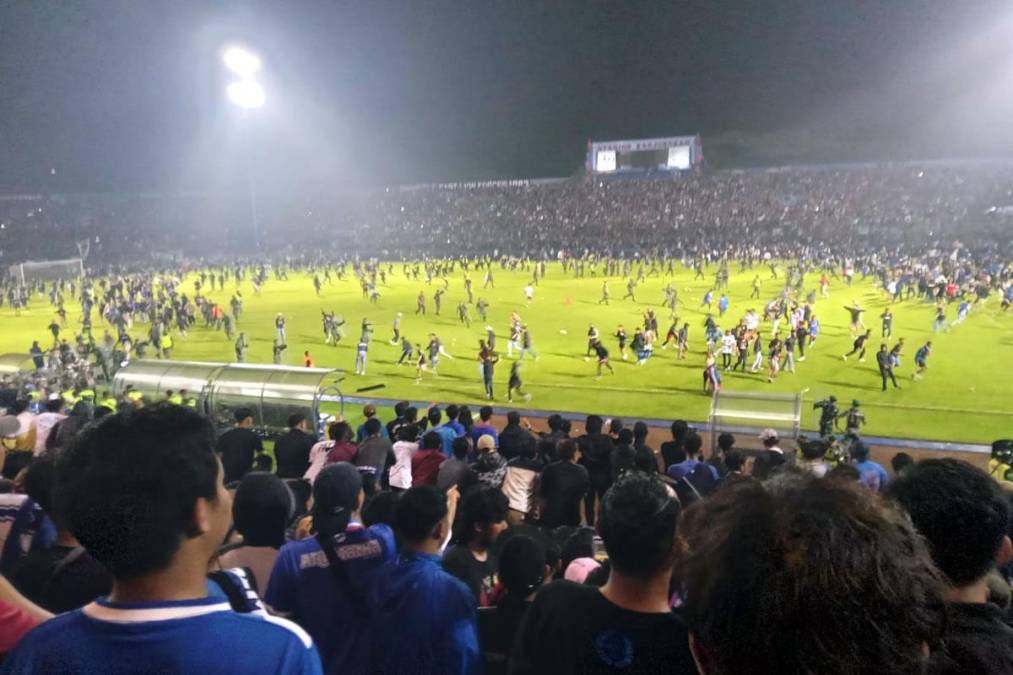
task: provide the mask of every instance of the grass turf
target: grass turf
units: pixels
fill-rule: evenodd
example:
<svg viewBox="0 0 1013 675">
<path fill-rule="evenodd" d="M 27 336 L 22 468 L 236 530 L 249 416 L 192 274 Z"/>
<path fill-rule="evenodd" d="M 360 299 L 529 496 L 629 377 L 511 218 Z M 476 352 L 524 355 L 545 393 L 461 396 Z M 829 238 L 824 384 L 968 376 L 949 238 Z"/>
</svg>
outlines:
<svg viewBox="0 0 1013 675">
<path fill-rule="evenodd" d="M 517 311 L 530 327 L 538 361 L 527 359 L 521 373 L 531 401 L 514 403 L 519 407 L 598 413 L 627 418 L 707 420 L 711 398 L 701 392 L 705 349 L 703 295 L 711 286 L 715 268 L 708 270 L 706 280 L 693 281 L 693 270 L 678 268 L 674 278 L 653 276 L 637 288 L 637 302 L 622 299 L 626 279 L 610 278 L 611 304 L 600 305 L 602 277 L 575 279 L 551 263 L 530 307 L 526 306 L 523 289 L 531 273 L 494 269 L 495 288 L 482 290 L 483 273 L 472 271 L 474 295 L 489 300 L 489 323 L 495 328 L 501 361 L 496 370 L 496 402 L 504 406 L 510 363 L 506 351 L 510 312 Z M 835 393 L 843 412 L 854 397 L 860 400 L 868 421 L 865 434 L 966 442 L 987 442 L 1010 435 L 1013 406 L 1007 378 L 1013 353 L 1012 312 L 1002 313 L 995 295 L 947 333 L 932 334 L 933 306 L 913 299 L 893 306 L 894 328 L 888 347 L 904 336 L 906 346 L 897 375 L 902 389 L 883 392 L 874 357 L 879 345 L 879 315 L 888 302 L 871 277 L 848 288 L 840 281 L 832 281 L 830 299 L 818 299 L 814 312 L 822 321 L 821 335 L 795 374 L 783 372 L 774 384 L 766 382 L 766 373 L 723 373 L 724 389 L 794 392 L 806 389 L 803 426 L 816 428 L 811 402 Z M 289 348 L 283 362 L 301 366 L 303 350 L 309 349 L 317 366 L 346 368 L 345 394 L 376 383 L 387 386 L 366 396 L 481 404 L 485 397 L 476 359 L 477 341 L 486 334 L 473 305 L 471 329 L 459 322 L 455 306 L 466 297 L 460 268 L 453 274 L 438 317 L 431 297 L 442 282 L 409 281 L 396 263 L 376 305 L 365 300 L 355 278 L 326 285 L 317 297 L 309 275 L 292 274 L 289 281 L 270 280 L 258 297 L 248 281 L 243 283 L 244 311 L 240 325 L 251 342 L 247 361 L 271 363 L 275 313 L 285 313 Z M 686 360 L 677 361 L 674 348 L 658 349 L 644 365 L 621 361 L 613 333 L 621 322 L 632 336 L 648 307 L 656 310 L 662 337 L 669 326 L 668 313 L 661 306 L 664 286 L 670 279 L 679 294 L 678 318 L 690 324 L 690 351 Z M 47 299 L 39 295 L 19 318 L 5 307 L 0 352 L 26 351 L 33 339 L 49 344 L 48 323 L 56 316 Z M 719 326 L 732 327 L 750 306 L 758 310 L 781 288 L 764 266 L 738 273 L 733 265 L 728 292 L 731 307 Z M 425 347 L 430 332 L 436 332 L 454 359 L 441 358 L 438 378 L 427 372 L 416 384 L 414 366 L 396 366 L 401 349 L 389 343 L 391 321 L 397 311 L 403 312 L 402 333 Z M 201 319 L 187 338 L 175 337 L 174 359 L 234 361 L 233 345 L 223 333 L 202 327 Z M 845 306 L 856 300 L 866 309 L 865 322 L 873 330 L 865 363 L 840 358 L 852 345 Z M 584 361 L 588 323 L 597 325 L 611 354 L 615 375 L 595 379 L 596 360 Z M 360 321 L 365 316 L 376 324 L 366 376 L 352 375 Z M 342 342 L 336 347 L 324 345 L 319 309 L 334 310 L 347 321 Z M 934 347 L 924 379 L 912 381 L 914 351 L 930 338 Z M 748 300 L 754 273 L 763 279 L 762 302 Z M 225 291 L 204 291 L 226 308 L 234 287 L 230 280 Z M 418 290 L 426 291 L 428 315 L 414 315 Z M 69 328 L 79 325 L 80 309 L 68 302 Z M 819 275 L 809 274 L 806 288 L 814 287 Z M 192 276 L 182 287 L 192 297 Z M 135 336 L 146 332 L 146 325 L 134 325 Z M 956 316 L 955 303 L 947 311 L 951 322 Z M 97 323 L 95 333 L 98 339 L 105 325 Z M 771 324 L 762 323 L 765 340 Z"/>
</svg>

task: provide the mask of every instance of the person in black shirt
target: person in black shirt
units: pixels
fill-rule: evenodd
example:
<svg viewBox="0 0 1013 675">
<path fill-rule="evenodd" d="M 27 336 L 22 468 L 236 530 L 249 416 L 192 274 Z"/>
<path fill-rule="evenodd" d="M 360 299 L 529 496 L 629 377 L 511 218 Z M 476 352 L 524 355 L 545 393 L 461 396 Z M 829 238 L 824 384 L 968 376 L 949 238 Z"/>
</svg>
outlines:
<svg viewBox="0 0 1013 675">
<path fill-rule="evenodd" d="M 887 391 L 887 378 L 891 380 L 895 389 L 900 388 L 897 382 L 893 371 L 894 363 L 893 358 L 887 350 L 885 342 L 880 348 L 876 355 L 877 363 L 882 380 L 882 391 Z"/>
<path fill-rule="evenodd" d="M 599 529 L 610 561 L 609 580 L 600 588 L 559 580 L 540 589 L 525 616 L 515 640 L 509 671 L 512 675 L 543 673 L 598 673 L 619 672 L 675 675 L 697 673 L 689 650 L 687 628 L 670 608 L 669 587 L 678 543 L 675 534 L 680 508 L 670 489 L 657 477 L 635 471 L 621 477 L 604 496 Z"/>
<path fill-rule="evenodd" d="M 887 489 L 887 497 L 907 510 L 915 527 L 927 540 L 936 565 L 946 578 L 947 621 L 941 649 L 932 655 L 932 673 L 1013 673 L 1013 628 L 1005 622 L 1002 610 L 989 602 L 988 574 L 996 564 L 1001 566 L 1013 559 L 1013 547 L 1009 534 L 1011 521 L 1009 504 L 996 481 L 983 471 L 965 462 L 952 459 L 928 459 L 907 467 Z"/>
<path fill-rule="evenodd" d="M 589 415 L 586 421 L 585 428 L 586 433 L 577 439 L 581 455 L 581 463 L 588 471 L 590 482 L 590 486 L 585 499 L 585 511 L 586 523 L 592 526 L 595 522 L 596 502 L 600 500 L 611 483 L 611 470 L 610 457 L 614 446 L 609 437 L 601 433 L 603 421 L 598 415 Z"/>
<path fill-rule="evenodd" d="M 252 469 L 255 454 L 263 451 L 262 441 L 258 435 L 252 431 L 253 421 L 253 412 L 248 408 L 242 407 L 236 409 L 234 413 L 235 424 L 233 428 L 221 435 L 216 444 L 216 451 L 222 463 L 224 470 L 224 480 L 226 484 L 240 480 Z"/>
<path fill-rule="evenodd" d="M 306 432 L 307 424 L 306 416 L 300 413 L 295 413 L 289 417 L 288 424 L 289 430 L 276 441 L 274 448 L 277 465 L 277 475 L 281 478 L 302 478 L 309 467 L 309 452 L 316 441 L 315 437 Z"/>
<path fill-rule="evenodd" d="M 473 491 L 463 498 L 454 531 L 454 544 L 448 548 L 444 554 L 442 563 L 445 571 L 459 579 L 467 585 L 474 596 L 476 606 L 490 606 L 496 567 L 496 558 L 492 549 L 497 539 L 507 528 L 506 520 L 508 501 L 504 494 L 496 488 L 484 487 Z"/>
<path fill-rule="evenodd" d="M 680 463 L 686 460 L 686 456 L 683 446 L 686 437 L 689 431 L 689 426 L 684 420 L 675 420 L 671 426 L 671 432 L 673 440 L 661 444 L 660 451 L 666 468 L 671 465 Z"/>
<path fill-rule="evenodd" d="M 590 481 L 587 469 L 579 464 L 581 453 L 576 441 L 564 438 L 557 446 L 557 453 L 559 460 L 548 465 L 542 472 L 539 491 L 542 502 L 541 525 L 550 529 L 563 525 L 571 527 L 579 527 L 581 520 L 580 505 L 588 491 Z"/>
<path fill-rule="evenodd" d="M 849 352 L 841 356 L 846 361 L 848 357 L 856 353 L 859 355 L 859 362 L 864 362 L 866 350 L 866 344 L 871 334 L 871 330 L 867 330 L 864 334 L 861 334 L 856 337 L 853 343 L 853 349 Z"/>
</svg>

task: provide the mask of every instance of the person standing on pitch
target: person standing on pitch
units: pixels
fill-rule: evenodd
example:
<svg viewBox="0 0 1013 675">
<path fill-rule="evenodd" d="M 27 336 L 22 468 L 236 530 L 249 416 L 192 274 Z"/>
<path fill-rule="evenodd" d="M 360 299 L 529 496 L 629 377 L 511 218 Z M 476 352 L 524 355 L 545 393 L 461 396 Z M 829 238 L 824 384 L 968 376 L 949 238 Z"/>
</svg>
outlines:
<svg viewBox="0 0 1013 675">
<path fill-rule="evenodd" d="M 355 375 L 366 375 L 367 356 L 369 345 L 368 337 L 364 334 L 360 339 L 357 345 L 355 368 Z"/>
<path fill-rule="evenodd" d="M 425 296 L 423 291 L 420 291 L 417 297 L 417 308 L 415 314 L 417 315 L 419 314 L 426 315 L 426 301 Z"/>
<path fill-rule="evenodd" d="M 888 306 L 880 316 L 882 322 L 881 333 L 881 338 L 892 337 L 892 327 L 893 315 L 891 310 Z"/>
<path fill-rule="evenodd" d="M 525 401 L 531 400 L 531 395 L 522 391 L 523 384 L 521 379 L 520 372 L 521 364 L 519 360 L 512 363 L 508 384 L 508 401 L 513 403 L 513 394 L 515 391 L 523 396 Z"/>
<path fill-rule="evenodd" d="M 856 301 L 852 307 L 847 306 L 843 307 L 849 312 L 850 318 L 850 329 L 853 334 L 857 334 L 859 330 L 863 330 L 866 328 L 862 319 L 862 315 L 865 310 L 860 307 Z"/>
<path fill-rule="evenodd" d="M 530 353 L 537 362 L 538 358 L 538 353 L 533 350 L 531 334 L 528 326 L 525 324 L 521 326 L 521 330 L 519 354 L 519 360 L 523 360 L 526 353 Z"/>
<path fill-rule="evenodd" d="M 398 367 L 405 362 L 411 363 L 410 358 L 413 352 L 413 346 L 407 337 L 401 337 L 401 355 L 397 362 Z"/>
<path fill-rule="evenodd" d="M 498 354 L 486 344 L 484 340 L 479 340 L 480 349 L 478 357 L 480 364 L 485 392 L 487 399 L 492 400 L 494 395 L 493 388 L 494 371 L 495 365 L 499 359 Z"/>
<path fill-rule="evenodd" d="M 602 369 L 607 368 L 610 374 L 614 374 L 614 370 L 609 362 L 609 353 L 606 347 L 601 342 L 596 340 L 594 344 L 594 349 L 598 360 L 597 371 L 597 379 L 602 378 Z"/>
<path fill-rule="evenodd" d="M 617 338 L 621 357 L 625 361 L 629 357 L 626 351 L 627 339 L 627 332 L 622 324 L 620 324 L 617 329 L 616 333 L 613 335 Z"/>
<path fill-rule="evenodd" d="M 602 296 L 598 304 L 602 304 L 609 305 L 609 293 L 608 280 L 603 281 L 602 290 Z"/>
<path fill-rule="evenodd" d="M 393 344 L 397 344 L 400 340 L 400 324 L 402 316 L 402 312 L 397 312 L 393 320 L 392 325 L 392 330 L 393 334 L 390 343 Z"/>
<path fill-rule="evenodd" d="M 599 333 L 597 328 L 591 323 L 587 332 L 587 336 L 588 342 L 585 360 L 592 352 L 596 352 L 596 346 L 599 342 Z"/>
<path fill-rule="evenodd" d="M 895 377 L 893 370 L 893 358 L 887 348 L 886 344 L 883 343 L 876 355 L 877 363 L 882 380 L 882 391 L 887 391 L 887 378 L 891 380 L 895 389 L 900 389 Z"/>
<path fill-rule="evenodd" d="M 276 338 L 283 343 L 287 342 L 286 329 L 285 330 L 286 320 L 282 313 L 278 313 L 275 318 Z"/>
<path fill-rule="evenodd" d="M 249 347 L 249 342 L 246 336 L 245 332 L 240 332 L 235 342 L 235 352 L 237 363 L 246 363 L 246 358 L 247 350 Z"/>
</svg>

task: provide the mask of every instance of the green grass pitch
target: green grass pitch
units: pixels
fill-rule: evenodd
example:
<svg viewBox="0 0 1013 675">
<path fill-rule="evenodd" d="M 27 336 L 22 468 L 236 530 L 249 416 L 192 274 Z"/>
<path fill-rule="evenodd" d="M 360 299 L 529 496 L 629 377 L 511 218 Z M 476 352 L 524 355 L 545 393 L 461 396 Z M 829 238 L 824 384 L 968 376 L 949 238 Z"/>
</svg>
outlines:
<svg viewBox="0 0 1013 675">
<path fill-rule="evenodd" d="M 764 374 L 723 373 L 724 389 L 796 392 L 806 389 L 804 427 L 816 428 L 811 402 L 835 393 L 844 409 L 852 398 L 860 399 L 868 420 L 866 434 L 935 440 L 986 442 L 1011 435 L 1013 406 L 1009 382 L 1013 342 L 1013 312 L 1002 313 L 997 295 L 973 310 L 966 321 L 944 333 L 932 335 L 933 307 L 914 299 L 894 305 L 894 333 L 887 346 L 904 336 L 906 348 L 897 374 L 902 390 L 882 392 L 874 355 L 879 345 L 879 315 L 888 302 L 871 277 L 848 288 L 840 281 L 832 281 L 829 299 L 818 299 L 814 310 L 822 323 L 821 337 L 794 374 L 783 372 L 773 385 Z M 517 401 L 518 407 L 598 413 L 631 419 L 648 418 L 707 420 L 710 398 L 702 392 L 702 371 L 705 352 L 703 295 L 712 283 L 715 268 L 708 270 L 707 280 L 692 281 L 693 271 L 679 267 L 672 282 L 679 292 L 678 316 L 690 324 L 690 354 L 679 362 L 674 349 L 658 349 L 645 365 L 621 361 L 613 332 L 621 322 L 632 336 L 648 307 L 657 312 L 662 338 L 670 322 L 662 304 L 666 276 L 648 278 L 637 290 L 637 302 L 619 299 L 625 292 L 625 278 L 610 278 L 611 305 L 599 305 L 602 277 L 574 278 L 552 263 L 528 307 L 523 292 L 531 273 L 494 269 L 495 289 L 482 289 L 483 272 L 471 271 L 475 298 L 486 297 L 502 360 L 496 370 L 496 403 L 504 405 L 510 361 L 505 354 L 510 313 L 516 310 L 530 327 L 538 360 L 526 358 L 522 374 L 530 402 Z M 476 357 L 478 340 L 486 334 L 473 306 L 471 329 L 459 323 L 455 306 L 466 297 L 460 267 L 451 276 L 439 318 L 434 313 L 433 293 L 442 282 L 407 281 L 398 263 L 375 305 L 365 300 L 354 277 L 325 286 L 318 297 L 308 275 L 292 274 L 289 281 L 270 280 L 258 297 L 247 280 L 242 285 L 244 312 L 240 325 L 252 342 L 247 361 L 271 363 L 275 313 L 285 313 L 289 346 L 283 362 L 301 366 L 303 350 L 309 349 L 316 365 L 346 369 L 345 394 L 374 383 L 387 385 L 374 393 L 380 397 L 478 404 L 485 400 Z M 401 349 L 389 343 L 391 321 L 397 311 L 403 312 L 402 333 L 425 346 L 429 332 L 437 333 L 454 359 L 441 359 L 438 378 L 427 372 L 417 384 L 414 367 L 395 365 Z M 774 281 L 764 266 L 738 273 L 733 264 L 729 290 L 730 310 L 719 326 L 732 327 L 750 306 L 762 313 L 762 305 L 780 289 L 781 280 Z M 48 345 L 47 325 L 55 315 L 46 298 L 38 296 L 19 318 L 5 307 L 0 352 L 27 351 L 33 338 Z M 175 359 L 234 361 L 233 344 L 220 332 L 204 328 L 201 319 L 186 339 L 176 336 Z M 840 358 L 852 345 L 845 305 L 857 300 L 866 309 L 865 322 L 874 331 L 865 363 Z M 595 360 L 584 361 L 588 323 L 598 326 L 610 351 L 616 374 L 595 380 Z M 355 345 L 363 316 L 376 324 L 366 376 L 354 376 Z M 324 345 L 319 309 L 335 310 L 347 321 L 342 342 L 336 347 Z M 914 351 L 929 338 L 935 345 L 924 380 L 912 381 Z M 748 300 L 754 273 L 763 279 L 762 302 Z M 414 314 L 419 289 L 425 292 L 429 313 L 424 317 Z M 208 295 L 226 307 L 233 288 L 230 280 L 225 291 L 212 291 Z M 80 325 L 79 307 L 68 305 L 70 328 Z M 191 296 L 193 275 L 181 287 Z M 815 285 L 818 274 L 807 275 L 807 288 Z M 146 332 L 146 325 L 134 325 L 135 336 Z M 949 306 L 949 320 L 956 318 L 956 304 Z M 94 332 L 99 338 L 105 325 L 98 323 Z M 760 326 L 766 336 L 769 323 Z"/>
</svg>

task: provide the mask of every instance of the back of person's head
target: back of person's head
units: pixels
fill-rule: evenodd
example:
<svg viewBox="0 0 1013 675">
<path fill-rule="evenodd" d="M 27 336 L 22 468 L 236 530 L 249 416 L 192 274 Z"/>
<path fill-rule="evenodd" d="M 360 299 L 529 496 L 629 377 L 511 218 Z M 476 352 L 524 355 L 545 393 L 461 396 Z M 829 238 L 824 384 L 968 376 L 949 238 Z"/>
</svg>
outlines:
<svg viewBox="0 0 1013 675">
<path fill-rule="evenodd" d="M 446 414 L 448 422 L 456 420 L 459 414 L 459 406 L 455 404 L 451 404 L 446 407 Z"/>
<path fill-rule="evenodd" d="M 685 436 L 684 447 L 685 452 L 688 457 L 696 457 L 700 455 L 702 447 L 702 437 L 694 432 L 690 432 Z"/>
<path fill-rule="evenodd" d="M 394 527 L 394 511 L 397 500 L 398 494 L 391 491 L 380 491 L 365 503 L 362 512 L 362 521 L 364 526 L 369 527 L 378 524 L 385 524 L 391 527 Z"/>
<path fill-rule="evenodd" d="M 613 568 L 624 575 L 644 578 L 670 567 L 673 561 L 673 544 L 680 508 L 678 502 L 669 488 L 656 476 L 639 472 L 623 474 L 607 491 L 602 501 L 598 528 Z"/>
<path fill-rule="evenodd" d="M 455 525 L 455 540 L 459 543 L 469 543 L 476 541 L 490 546 L 506 527 L 505 523 L 508 507 L 508 500 L 501 490 L 490 487 L 478 487 L 467 492 L 460 502 Z"/>
<path fill-rule="evenodd" d="M 868 446 L 861 442 L 857 442 L 852 447 L 850 453 L 853 460 L 859 463 L 867 461 L 869 459 L 870 453 Z"/>
<path fill-rule="evenodd" d="M 937 566 L 955 587 L 967 586 L 986 574 L 1000 555 L 1010 557 L 1010 505 L 998 484 L 985 472 L 965 462 L 953 459 L 929 459 L 916 463 L 900 474 L 888 488 L 887 495 L 907 511 L 915 527 L 927 541 Z"/>
<path fill-rule="evenodd" d="M 324 537 L 330 537 L 344 532 L 347 527 L 353 513 L 360 508 L 364 497 L 362 490 L 362 478 L 357 468 L 348 462 L 338 462 L 324 467 L 317 476 L 313 484 L 313 504 L 312 508 L 313 526 L 317 533 Z"/>
<path fill-rule="evenodd" d="M 855 466 L 848 464 L 839 464 L 828 471 L 826 475 L 826 479 L 845 482 L 856 482 L 860 480 L 861 474 Z"/>
<path fill-rule="evenodd" d="M 468 406 L 465 405 L 460 407 L 457 417 L 457 421 L 467 429 L 471 428 L 473 424 L 472 412 Z"/>
<path fill-rule="evenodd" d="M 572 424 L 570 420 L 564 419 L 561 421 L 559 431 L 568 436 L 572 428 Z"/>
<path fill-rule="evenodd" d="M 138 578 L 167 568 L 183 540 L 207 535 L 217 545 L 223 538 L 229 522 L 230 500 L 221 485 L 222 473 L 214 452 L 214 435 L 211 423 L 184 405 L 158 404 L 111 416 L 84 430 L 69 449 L 61 455 L 57 465 L 56 510 L 66 515 L 67 526 L 89 553 L 118 578 Z M 209 516 L 207 531 L 201 531 L 195 512 L 203 502 Z"/>
<path fill-rule="evenodd" d="M 586 420 L 585 427 L 586 433 L 591 434 L 600 433 L 604 424 L 602 418 L 597 415 L 589 415 Z"/>
<path fill-rule="evenodd" d="M 547 422 L 550 431 L 559 431 L 563 418 L 559 414 L 555 413 L 548 417 Z"/>
<path fill-rule="evenodd" d="M 307 419 L 306 415 L 299 413 L 293 413 L 288 417 L 287 424 L 288 429 L 295 429 L 303 422 Z"/>
<path fill-rule="evenodd" d="M 517 411 L 512 410 L 508 412 L 506 417 L 508 425 L 513 426 L 519 425 L 521 417 Z"/>
<path fill-rule="evenodd" d="M 417 486 L 409 489 L 400 495 L 394 508 L 394 520 L 396 529 L 403 541 L 412 544 L 418 544 L 430 538 L 433 534 L 435 529 L 447 515 L 448 509 L 445 495 L 432 486 Z"/>
<path fill-rule="evenodd" d="M 395 404 L 394 408 L 395 416 L 399 418 L 403 417 L 405 410 L 409 407 L 410 403 L 407 401 L 400 401 Z"/>
<path fill-rule="evenodd" d="M 648 427 L 646 423 L 642 421 L 637 421 L 633 428 L 633 437 L 637 443 L 643 442 L 646 438 L 648 434 Z"/>
<path fill-rule="evenodd" d="M 592 528 L 586 527 L 580 527 L 575 530 L 563 541 L 561 551 L 561 566 L 564 571 L 573 560 L 581 558 L 590 558 L 594 556 L 594 542 L 595 532 Z"/>
<path fill-rule="evenodd" d="M 733 434 L 722 432 L 717 439 L 717 446 L 723 453 L 727 453 L 732 450 L 736 440 Z"/>
<path fill-rule="evenodd" d="M 54 425 L 51 430 L 45 441 L 45 449 L 47 453 L 55 453 L 70 446 L 75 438 L 88 422 L 85 419 L 77 416 L 71 416 L 61 420 Z"/>
<path fill-rule="evenodd" d="M 609 429 L 609 433 L 613 435 L 618 435 L 624 428 L 624 424 L 622 419 L 618 418 L 614 418 L 610 420 Z"/>
<path fill-rule="evenodd" d="M 245 544 L 251 546 L 266 546 L 278 548 L 285 542 L 285 531 L 294 509 L 294 500 L 291 492 L 283 480 L 271 473 L 257 471 L 249 473 L 243 477 L 234 495 L 232 509 L 233 521 L 238 532 L 242 535 Z"/>
<path fill-rule="evenodd" d="M 688 423 L 683 420 L 674 420 L 671 425 L 671 433 L 674 440 L 682 440 L 685 436 L 689 429 Z"/>
<path fill-rule="evenodd" d="M 745 456 L 741 453 L 735 450 L 732 450 L 726 454 L 724 459 L 726 468 L 731 472 L 736 472 L 741 471 L 745 463 Z"/>
<path fill-rule="evenodd" d="M 427 414 L 427 418 L 432 426 L 438 426 L 442 418 L 442 412 L 438 406 L 433 406 L 428 409 Z"/>
<path fill-rule="evenodd" d="M 617 441 L 620 445 L 631 445 L 633 441 L 634 437 L 633 431 L 627 428 L 623 428 L 618 432 Z"/>
<path fill-rule="evenodd" d="M 442 437 L 438 432 L 430 431 L 423 435 L 421 443 L 421 449 L 428 450 L 436 450 L 442 448 Z"/>
<path fill-rule="evenodd" d="M 491 418 L 493 414 L 493 410 L 491 406 L 486 405 L 481 407 L 479 411 L 479 415 L 480 419 L 484 422 L 488 422 Z"/>
<path fill-rule="evenodd" d="M 415 442 L 418 437 L 419 429 L 415 424 L 407 424 L 400 427 L 397 436 L 397 440 L 408 442 Z"/>
<path fill-rule="evenodd" d="M 658 473 L 658 466 L 654 455 L 650 449 L 646 447 L 634 448 L 634 468 L 639 471 L 650 473 Z"/>
<path fill-rule="evenodd" d="M 927 643 L 934 642 L 942 629 L 942 583 L 923 543 L 906 517 L 857 485 L 792 475 L 762 483 L 750 481 L 736 483 L 689 508 L 679 533 L 682 546 L 677 572 L 694 654 L 703 673 L 819 673 L 823 674 L 922 673 Z"/>
<path fill-rule="evenodd" d="M 56 523 L 58 528 L 62 529 L 62 520 L 54 509 L 53 492 L 56 475 L 56 456 L 51 453 L 46 453 L 33 459 L 26 469 L 21 480 L 24 493 L 33 501 Z"/>
<path fill-rule="evenodd" d="M 328 436 L 330 440 L 338 442 L 349 440 L 352 436 L 351 426 L 346 422 L 342 421 L 333 421 L 328 426 Z"/>
<path fill-rule="evenodd" d="M 568 438 L 560 441 L 557 446 L 556 450 L 559 460 L 566 461 L 571 461 L 574 457 L 578 449 L 576 441 Z"/>
<path fill-rule="evenodd" d="M 379 434 L 381 431 L 382 426 L 380 420 L 375 417 L 368 418 L 364 424 L 364 429 L 367 436 L 373 436 Z"/>
<path fill-rule="evenodd" d="M 500 552 L 498 562 L 498 575 L 509 595 L 519 599 L 526 598 L 538 589 L 546 578 L 546 554 L 545 547 L 533 538 L 522 534 L 518 534 L 509 538 Z"/>
<path fill-rule="evenodd" d="M 820 440 L 810 440 L 801 444 L 801 453 L 804 460 L 815 461 L 823 459 L 826 453 L 826 444 Z"/>
<path fill-rule="evenodd" d="M 452 453 L 455 458 L 462 460 L 466 458 L 470 449 L 470 445 L 466 437 L 456 437 L 452 443 Z"/>
<path fill-rule="evenodd" d="M 240 407 L 235 409 L 233 417 L 236 423 L 243 423 L 244 421 L 253 417 L 253 412 L 251 408 L 245 407 Z"/>
<path fill-rule="evenodd" d="M 899 474 L 908 467 L 914 465 L 914 460 L 908 453 L 902 452 L 897 452 L 891 459 L 891 464 L 894 474 Z"/>
<path fill-rule="evenodd" d="M 405 410 L 404 415 L 404 419 L 408 422 L 416 422 L 418 415 L 418 409 L 412 406 L 408 406 Z"/>
</svg>

